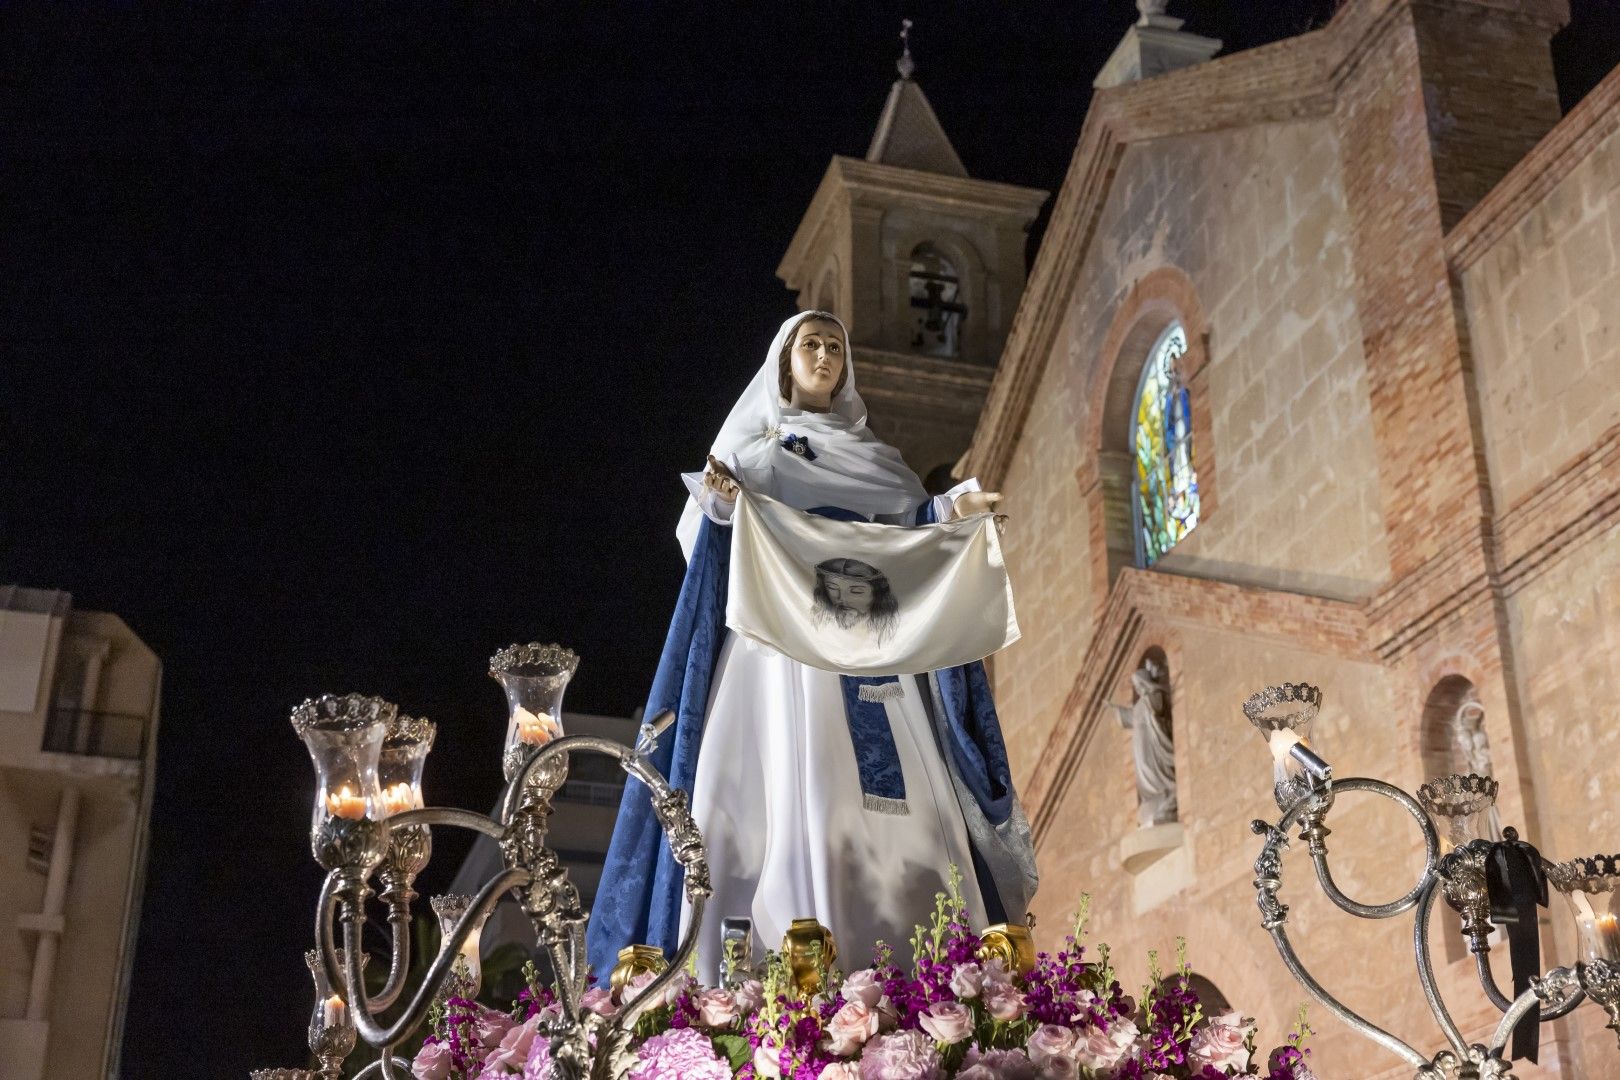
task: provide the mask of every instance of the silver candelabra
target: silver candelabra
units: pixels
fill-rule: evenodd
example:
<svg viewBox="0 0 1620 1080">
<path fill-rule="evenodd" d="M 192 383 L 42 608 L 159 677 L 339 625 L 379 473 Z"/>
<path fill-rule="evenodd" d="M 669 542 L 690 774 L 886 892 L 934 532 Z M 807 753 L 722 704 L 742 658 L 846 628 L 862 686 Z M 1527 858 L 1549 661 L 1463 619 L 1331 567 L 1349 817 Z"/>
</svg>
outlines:
<svg viewBox="0 0 1620 1080">
<path fill-rule="evenodd" d="M 1565 1016 L 1588 998 L 1606 1010 L 1610 1027 L 1620 1037 L 1620 934 L 1613 905 L 1620 879 L 1620 856 L 1601 856 L 1549 864 L 1510 827 L 1499 841 L 1479 835 L 1478 818 L 1495 800 L 1496 780 L 1472 774 L 1441 777 L 1422 786 L 1418 799 L 1390 783 L 1368 778 L 1334 779 L 1331 766 L 1309 748 L 1309 733 L 1322 701 L 1321 690 L 1305 684 L 1282 684 L 1255 693 L 1243 706 L 1246 716 L 1269 740 L 1275 760 L 1274 795 L 1282 816 L 1275 824 L 1256 819 L 1251 828 L 1265 838 L 1254 870 L 1261 920 L 1291 975 L 1340 1022 L 1412 1066 L 1415 1080 L 1511 1080 L 1513 1073 L 1506 1049 L 1518 1030 L 1522 1045 L 1533 1046 L 1538 1022 Z M 1282 857 L 1295 827 L 1314 865 L 1320 887 L 1337 908 L 1363 919 L 1384 920 L 1414 910 L 1413 947 L 1418 978 L 1429 1009 L 1449 1046 L 1429 1057 L 1343 1004 L 1310 974 L 1286 933 L 1289 909 L 1277 898 L 1282 885 Z M 1402 897 L 1385 904 L 1361 904 L 1341 892 L 1329 869 L 1326 821 L 1340 793 L 1368 792 L 1396 803 L 1413 819 L 1425 842 L 1425 862 L 1419 878 Z M 1462 1035 L 1438 989 L 1430 949 L 1430 919 L 1437 894 L 1458 913 L 1484 994 L 1503 1014 L 1487 1045 L 1471 1044 Z M 1556 967 L 1542 975 L 1516 971 L 1516 982 L 1528 984 L 1511 999 L 1498 988 L 1488 957 L 1493 922 L 1509 925 L 1510 940 L 1538 933 L 1535 907 L 1546 899 L 1546 882 L 1567 898 L 1576 919 L 1581 958 L 1573 967 Z M 1533 942 L 1528 955 L 1536 957 L 1539 946 Z"/>
<path fill-rule="evenodd" d="M 431 722 L 400 716 L 395 706 L 375 697 L 326 695 L 294 708 L 291 722 L 309 749 L 318 776 L 310 840 L 315 859 L 327 872 L 316 906 L 315 947 L 308 956 L 318 993 L 308 1040 L 321 1065 L 317 1071 L 280 1069 L 255 1072 L 262 1080 L 335 1080 L 358 1037 L 381 1053 L 360 1075 L 399 1076 L 399 1046 L 421 1028 L 435 1002 L 477 993 L 476 940 L 484 921 L 504 895 L 515 893 L 555 974 L 561 1015 L 542 1024 L 540 1034 L 551 1041 L 553 1068 L 567 1080 L 611 1080 L 625 1075 L 636 1059 L 629 1045 L 638 1018 L 682 968 L 695 945 L 710 884 L 704 846 L 683 792 L 672 788 L 648 758 L 669 717 L 643 727 L 635 748 L 594 736 L 567 736 L 562 729 L 562 694 L 579 661 L 573 652 L 556 645 L 528 644 L 504 648 L 491 659 L 490 673 L 506 690 L 510 716 L 502 762 L 506 784 L 494 815 L 423 804 L 421 772 L 435 733 Z M 684 874 L 692 918 L 674 957 L 645 990 L 608 1019 L 580 1005 L 586 989 L 585 910 L 560 858 L 547 844 L 547 820 L 574 753 L 606 754 L 649 788 L 657 819 Z M 496 840 L 504 867 L 472 897 L 434 898 L 443 929 L 441 950 L 412 996 L 405 998 L 415 878 L 429 862 L 433 828 L 464 828 Z M 365 993 L 362 941 L 376 878 L 390 933 L 390 967 L 385 985 L 376 996 Z M 390 1023 L 379 1018 L 403 1000 Z"/>
</svg>

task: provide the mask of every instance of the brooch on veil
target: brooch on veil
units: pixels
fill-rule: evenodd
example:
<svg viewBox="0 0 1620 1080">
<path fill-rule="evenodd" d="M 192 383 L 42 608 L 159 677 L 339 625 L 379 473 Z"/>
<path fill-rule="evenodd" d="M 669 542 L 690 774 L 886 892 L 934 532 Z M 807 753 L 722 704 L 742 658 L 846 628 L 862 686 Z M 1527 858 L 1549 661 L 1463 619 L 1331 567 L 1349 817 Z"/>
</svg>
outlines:
<svg viewBox="0 0 1620 1080">
<path fill-rule="evenodd" d="M 781 446 L 793 453 L 804 458 L 808 461 L 814 461 L 817 456 L 811 447 L 808 438 L 797 434 L 790 433 L 781 440 Z"/>
</svg>

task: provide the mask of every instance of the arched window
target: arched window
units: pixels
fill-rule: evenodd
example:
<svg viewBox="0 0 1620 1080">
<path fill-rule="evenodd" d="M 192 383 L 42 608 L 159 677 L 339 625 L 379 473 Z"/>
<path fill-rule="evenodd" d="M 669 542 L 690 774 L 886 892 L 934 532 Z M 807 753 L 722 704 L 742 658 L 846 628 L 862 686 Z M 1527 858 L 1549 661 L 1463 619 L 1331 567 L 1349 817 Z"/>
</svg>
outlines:
<svg viewBox="0 0 1620 1080">
<path fill-rule="evenodd" d="M 1177 360 L 1187 351 L 1187 336 L 1180 323 L 1172 323 L 1157 339 L 1143 368 L 1131 422 L 1131 446 L 1134 462 L 1133 518 L 1137 566 L 1151 566 L 1198 524 L 1199 497 L 1191 450 L 1191 421 L 1188 391 L 1177 370 Z"/>
<path fill-rule="evenodd" d="M 960 277 L 956 268 L 933 244 L 924 242 L 912 251 L 909 278 L 909 300 L 912 311 L 912 350 L 928 355 L 954 358 L 959 353 L 961 326 L 967 312 L 962 296 Z"/>
</svg>

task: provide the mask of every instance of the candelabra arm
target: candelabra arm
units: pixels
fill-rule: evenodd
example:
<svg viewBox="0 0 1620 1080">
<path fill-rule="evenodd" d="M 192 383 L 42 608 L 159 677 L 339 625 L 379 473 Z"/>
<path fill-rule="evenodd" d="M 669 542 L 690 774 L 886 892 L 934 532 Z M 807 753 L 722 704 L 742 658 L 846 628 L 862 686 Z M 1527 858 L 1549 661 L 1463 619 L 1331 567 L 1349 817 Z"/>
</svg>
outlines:
<svg viewBox="0 0 1620 1080">
<path fill-rule="evenodd" d="M 615 1018 L 615 1026 L 627 1032 L 633 1031 L 637 1020 L 642 1013 L 661 999 L 663 987 L 684 970 L 697 942 L 697 933 L 688 933 L 680 943 L 674 956 L 665 970 L 637 995 L 635 999 L 621 1009 Z M 689 926 L 700 926 L 706 899 L 702 895 L 691 898 L 691 918 Z"/>
<path fill-rule="evenodd" d="M 1402 1040 L 1370 1022 L 1344 1005 L 1314 979 L 1297 956 L 1283 926 L 1279 924 L 1270 928 L 1272 938 L 1286 967 L 1301 985 L 1336 1018 L 1364 1037 L 1403 1059 L 1415 1068 L 1424 1068 L 1431 1061 Z"/>
<path fill-rule="evenodd" d="M 1311 842 L 1311 855 L 1320 885 L 1331 901 L 1342 910 L 1359 917 L 1370 919 L 1387 919 L 1415 907 L 1432 881 L 1439 854 L 1438 836 L 1421 805 L 1404 791 L 1385 782 L 1369 778 L 1355 777 L 1334 782 L 1333 788 L 1335 795 L 1351 791 L 1368 791 L 1396 802 L 1414 819 L 1422 833 L 1426 848 L 1425 869 L 1411 890 L 1397 900 L 1383 904 L 1366 904 L 1355 901 L 1343 893 L 1333 880 L 1328 864 L 1325 842 L 1312 834 L 1316 830 L 1307 828 L 1307 837 Z"/>
<path fill-rule="evenodd" d="M 405 986 L 410 965 L 412 920 L 409 899 L 403 895 L 390 898 L 388 919 L 391 937 L 390 952 L 390 969 L 388 979 L 379 994 L 369 999 L 370 1006 L 377 1012 L 385 1011 L 394 1004 Z"/>
<path fill-rule="evenodd" d="M 1475 966 L 1479 981 L 1486 995 L 1495 1007 L 1504 1012 L 1514 1005 L 1512 1000 L 1502 993 L 1495 979 L 1489 960 L 1489 951 L 1488 947 L 1474 953 Z"/>
<path fill-rule="evenodd" d="M 480 926 L 502 896 L 510 889 L 525 886 L 529 880 L 529 872 L 519 869 L 507 869 L 486 883 L 448 937 L 414 997 L 395 1023 L 385 1028 L 379 1025 L 364 995 L 360 955 L 363 917 L 353 914 L 342 921 L 345 953 L 344 981 L 332 983 L 349 987 L 350 1010 L 360 1036 L 373 1047 L 390 1047 L 412 1032 L 422 1023 L 440 988 L 448 977 L 460 955 L 460 948 L 476 926 Z"/>
<path fill-rule="evenodd" d="M 402 812 L 385 819 L 384 824 L 390 830 L 415 825 L 441 825 L 467 829 L 482 833 L 498 840 L 503 834 L 503 825 L 484 815 L 463 809 L 451 807 L 430 807 Z"/>
<path fill-rule="evenodd" d="M 1513 1034 L 1515 1028 L 1528 1012 L 1540 1002 L 1537 988 L 1533 986 L 1511 1002 L 1494 1032 L 1489 1047 L 1493 1055 L 1500 1056 Z"/>
<path fill-rule="evenodd" d="M 1435 895 L 1439 886 L 1438 880 L 1431 875 L 1426 875 L 1425 884 L 1417 906 L 1414 924 L 1414 946 L 1419 976 L 1427 1003 L 1447 1040 L 1460 1054 L 1467 1054 L 1468 1044 L 1450 1014 L 1438 989 L 1433 968 L 1430 940 L 1430 924 Z"/>
</svg>

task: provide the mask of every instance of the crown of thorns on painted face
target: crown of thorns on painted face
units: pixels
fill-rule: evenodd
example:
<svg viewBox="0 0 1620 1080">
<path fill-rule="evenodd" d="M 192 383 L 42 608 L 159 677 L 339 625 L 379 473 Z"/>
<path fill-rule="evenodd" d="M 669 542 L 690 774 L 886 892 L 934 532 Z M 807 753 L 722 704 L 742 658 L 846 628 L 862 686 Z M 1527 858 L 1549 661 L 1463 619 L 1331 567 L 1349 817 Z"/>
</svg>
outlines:
<svg viewBox="0 0 1620 1080">
<path fill-rule="evenodd" d="M 784 344 L 779 357 L 779 394 L 784 403 L 826 409 L 846 384 L 848 372 L 848 344 L 838 324 L 829 313 L 817 311 L 810 313 L 796 325 L 792 334 Z"/>
<path fill-rule="evenodd" d="M 819 612 L 834 617 L 841 625 L 848 626 L 856 619 L 865 617 L 875 625 L 890 626 L 900 606 L 885 574 L 863 561 L 847 558 L 825 560 L 816 566 L 816 581 L 814 589 L 814 603 Z"/>
</svg>

